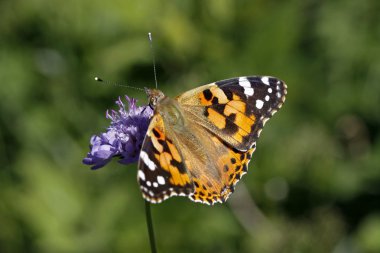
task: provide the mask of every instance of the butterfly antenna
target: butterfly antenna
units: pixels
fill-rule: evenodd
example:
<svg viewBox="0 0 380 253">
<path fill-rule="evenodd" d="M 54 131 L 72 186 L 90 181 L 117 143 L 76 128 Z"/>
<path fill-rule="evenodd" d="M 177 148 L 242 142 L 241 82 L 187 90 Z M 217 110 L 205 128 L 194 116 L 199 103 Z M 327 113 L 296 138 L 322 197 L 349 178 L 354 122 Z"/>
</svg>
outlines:
<svg viewBox="0 0 380 253">
<path fill-rule="evenodd" d="M 131 86 L 115 83 L 110 82 L 102 79 L 98 77 L 95 77 L 95 81 L 101 82 L 105 84 L 110 85 L 124 87 L 134 89 L 141 91 L 144 91 L 145 93 L 145 90 L 141 88 Z"/>
<path fill-rule="evenodd" d="M 152 35 L 149 31 L 148 36 L 149 42 L 151 50 L 152 57 L 153 63 L 153 67 L 155 82 L 156 89 L 158 88 L 157 75 L 156 70 L 155 57 L 153 45 Z"/>
</svg>

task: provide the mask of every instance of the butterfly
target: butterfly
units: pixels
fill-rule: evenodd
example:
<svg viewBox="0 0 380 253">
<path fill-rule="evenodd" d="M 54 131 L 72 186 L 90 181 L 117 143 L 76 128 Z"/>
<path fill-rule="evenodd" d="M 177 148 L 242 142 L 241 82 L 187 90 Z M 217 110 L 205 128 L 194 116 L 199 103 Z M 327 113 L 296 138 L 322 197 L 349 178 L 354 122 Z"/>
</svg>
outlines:
<svg viewBox="0 0 380 253">
<path fill-rule="evenodd" d="M 247 171 L 249 162 L 256 147 L 256 142 L 265 124 L 271 116 L 279 110 L 284 103 L 287 92 L 287 87 L 285 83 L 277 78 L 266 76 L 248 76 L 222 80 L 192 89 L 180 95 L 173 99 L 166 96 L 159 89 L 146 89 L 150 105 L 154 110 L 140 153 L 138 165 L 138 180 L 144 198 L 152 203 L 159 203 L 172 196 L 186 196 L 193 201 L 208 204 L 221 203 L 225 202 L 234 190 L 236 184 Z"/>
</svg>

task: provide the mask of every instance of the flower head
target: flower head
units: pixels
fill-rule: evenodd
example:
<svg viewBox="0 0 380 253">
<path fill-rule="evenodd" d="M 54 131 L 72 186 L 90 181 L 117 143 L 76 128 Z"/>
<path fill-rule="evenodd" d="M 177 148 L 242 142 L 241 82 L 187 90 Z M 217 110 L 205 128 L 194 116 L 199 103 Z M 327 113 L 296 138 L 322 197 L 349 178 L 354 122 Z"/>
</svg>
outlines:
<svg viewBox="0 0 380 253">
<path fill-rule="evenodd" d="M 128 108 L 126 108 L 120 97 L 116 103 L 119 107 L 119 111 L 111 110 L 111 112 L 107 111 L 106 118 L 111 119 L 111 125 L 108 127 L 106 132 L 99 135 L 92 136 L 90 142 L 90 151 L 83 160 L 83 163 L 87 165 L 92 165 L 91 169 L 97 169 L 102 167 L 108 163 L 112 158 L 116 156 L 120 158 L 119 162 L 123 164 L 127 164 L 135 162 L 138 160 L 142 144 L 149 125 L 150 119 L 153 114 L 153 110 L 148 106 L 136 106 L 137 100 L 126 96 L 125 97 L 128 103 Z"/>
</svg>

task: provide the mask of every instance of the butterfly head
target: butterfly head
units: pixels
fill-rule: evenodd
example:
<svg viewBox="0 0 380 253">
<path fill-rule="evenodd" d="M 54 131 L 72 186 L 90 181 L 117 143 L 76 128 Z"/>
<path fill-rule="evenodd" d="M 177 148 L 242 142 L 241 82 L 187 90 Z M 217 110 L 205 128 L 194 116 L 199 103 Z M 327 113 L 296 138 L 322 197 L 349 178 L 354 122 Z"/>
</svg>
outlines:
<svg viewBox="0 0 380 253">
<path fill-rule="evenodd" d="M 165 96 L 162 91 L 161 91 L 157 89 L 153 89 L 145 88 L 145 91 L 148 97 L 149 105 L 153 110 L 156 106 Z"/>
</svg>

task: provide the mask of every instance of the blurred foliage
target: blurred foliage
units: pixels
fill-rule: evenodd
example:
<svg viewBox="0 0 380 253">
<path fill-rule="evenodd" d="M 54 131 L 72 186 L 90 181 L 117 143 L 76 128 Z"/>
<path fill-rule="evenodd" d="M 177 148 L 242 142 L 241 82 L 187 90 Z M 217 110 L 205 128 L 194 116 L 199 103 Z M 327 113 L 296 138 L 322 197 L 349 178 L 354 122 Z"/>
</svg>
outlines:
<svg viewBox="0 0 380 253">
<path fill-rule="evenodd" d="M 2 0 L 0 4 L 0 160 L 0 252 L 149 252 L 143 202 L 136 180 L 136 165 L 125 167 L 116 163 L 94 172 L 80 162 L 88 150 L 89 137 L 104 130 L 108 123 L 104 116 L 107 108 L 115 108 L 114 101 L 124 93 L 139 99 L 140 103 L 146 103 L 145 95 L 132 90 L 94 83 L 94 76 L 139 87 L 154 86 L 151 54 L 146 34 L 152 31 L 157 62 L 159 86 L 167 95 L 174 96 L 199 85 L 239 75 L 274 75 L 288 83 L 288 98 L 283 108 L 268 124 L 258 144 L 250 169 L 227 204 L 210 207 L 193 203 L 183 198 L 174 198 L 152 207 L 159 252 L 380 252 L 380 45 L 380 2 L 375 0 L 318 1 L 314 0 L 268 1 L 199 0 L 153 1 L 93 1 Z"/>
</svg>

